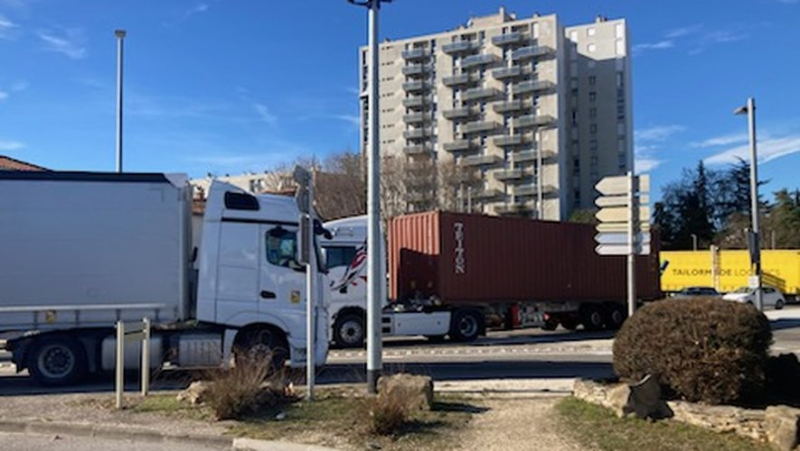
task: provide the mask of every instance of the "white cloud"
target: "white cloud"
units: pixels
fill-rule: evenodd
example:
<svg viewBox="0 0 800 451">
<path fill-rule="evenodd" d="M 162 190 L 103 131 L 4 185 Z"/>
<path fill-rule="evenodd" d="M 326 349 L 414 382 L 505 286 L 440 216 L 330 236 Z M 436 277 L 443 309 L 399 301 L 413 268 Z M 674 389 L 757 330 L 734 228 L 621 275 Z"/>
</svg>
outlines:
<svg viewBox="0 0 800 451">
<path fill-rule="evenodd" d="M 349 123 L 357 127 L 359 127 L 361 123 L 361 120 L 359 116 L 355 115 L 344 114 L 340 114 L 338 115 L 333 115 L 332 117 Z"/>
<path fill-rule="evenodd" d="M 0 39 L 12 39 L 13 35 L 14 29 L 18 28 L 19 26 L 3 15 L 0 14 Z"/>
<path fill-rule="evenodd" d="M 6 100 L 9 96 L 8 92 L 0 91 L 0 101 Z"/>
<path fill-rule="evenodd" d="M 277 117 L 271 113 L 269 109 L 266 105 L 259 103 L 254 103 L 253 107 L 261 120 L 267 124 L 274 125 L 277 121 Z"/>
<path fill-rule="evenodd" d="M 795 153 L 800 153 L 800 135 L 792 135 L 784 137 L 763 139 L 757 142 L 757 146 L 758 158 L 760 162 L 766 162 Z M 734 163 L 740 158 L 748 160 L 750 155 L 749 144 L 744 144 L 723 151 L 704 159 L 704 162 L 709 165 L 717 165 Z"/>
<path fill-rule="evenodd" d="M 777 0 L 778 2 L 786 4 L 794 4 L 798 3 L 799 0 Z"/>
<path fill-rule="evenodd" d="M 634 168 L 637 173 L 647 172 L 656 168 L 660 165 L 666 161 L 655 157 L 655 151 L 659 149 L 659 146 L 655 145 L 637 145 L 634 154 Z"/>
<path fill-rule="evenodd" d="M 695 142 L 690 144 L 692 147 L 699 148 L 704 148 L 726 146 L 748 142 L 748 135 L 745 133 L 736 133 L 709 138 L 699 142 Z"/>
<path fill-rule="evenodd" d="M 640 54 L 648 50 L 657 50 L 673 48 L 674 46 L 674 41 L 669 39 L 651 43 L 646 43 L 638 44 L 633 46 L 633 50 L 634 54 Z"/>
<path fill-rule="evenodd" d="M 86 39 L 83 30 L 79 28 L 66 29 L 61 33 L 53 32 L 49 30 L 39 30 L 36 35 L 43 41 L 46 50 L 60 53 L 74 60 L 82 59 L 87 56 L 87 51 L 84 45 Z"/>
<path fill-rule="evenodd" d="M 673 39 L 681 37 L 687 36 L 698 33 L 702 28 L 702 24 L 696 24 L 687 26 L 676 28 L 669 31 L 663 36 L 668 39 Z"/>
<path fill-rule="evenodd" d="M 634 134 L 635 140 L 640 141 L 661 142 L 675 134 L 685 131 L 686 127 L 679 125 L 660 125 L 643 129 L 635 130 Z"/>
<path fill-rule="evenodd" d="M 17 141 L 4 141 L 0 140 L 0 151 L 9 151 L 18 150 L 23 148 L 26 146 L 22 143 Z"/>
</svg>

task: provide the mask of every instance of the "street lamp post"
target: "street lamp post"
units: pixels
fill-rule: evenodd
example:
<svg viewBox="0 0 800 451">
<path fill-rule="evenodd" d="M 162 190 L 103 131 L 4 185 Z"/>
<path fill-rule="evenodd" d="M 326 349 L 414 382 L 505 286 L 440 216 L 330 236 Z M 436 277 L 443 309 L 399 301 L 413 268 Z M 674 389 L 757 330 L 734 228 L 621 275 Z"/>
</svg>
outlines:
<svg viewBox="0 0 800 451">
<path fill-rule="evenodd" d="M 693 242 L 693 250 L 696 251 L 697 251 L 698 246 L 697 243 L 697 235 L 695 234 L 691 234 L 691 235 Z"/>
<path fill-rule="evenodd" d="M 747 101 L 746 105 L 735 110 L 733 114 L 740 115 L 747 115 L 748 119 L 748 126 L 750 153 L 751 158 L 750 173 L 751 209 L 752 236 L 750 253 L 751 259 L 751 268 L 754 268 L 755 276 L 757 280 L 756 291 L 756 307 L 763 312 L 762 272 L 761 265 L 759 226 L 758 187 L 757 164 L 756 132 L 755 117 L 755 99 L 751 97 Z"/>
<path fill-rule="evenodd" d="M 126 35 L 126 30 L 119 29 L 114 32 L 117 39 L 117 86 L 116 119 L 116 172 L 121 173 L 123 170 L 122 124 L 123 116 L 122 106 L 123 102 L 123 55 L 124 39 Z"/>
<path fill-rule="evenodd" d="M 368 84 L 369 88 L 368 103 L 368 140 L 369 146 L 368 169 L 368 202 L 367 207 L 368 221 L 367 252 L 368 256 L 367 325 L 367 383 L 368 393 L 377 394 L 377 382 L 382 370 L 382 343 L 381 328 L 382 286 L 385 282 L 382 272 L 381 258 L 380 209 L 380 187 L 379 182 L 380 166 L 379 143 L 379 125 L 378 121 L 379 105 L 378 74 L 379 66 L 378 43 L 379 27 L 378 19 L 381 2 L 388 3 L 392 0 L 348 0 L 349 3 L 367 7 L 369 11 L 369 65 Z"/>
</svg>

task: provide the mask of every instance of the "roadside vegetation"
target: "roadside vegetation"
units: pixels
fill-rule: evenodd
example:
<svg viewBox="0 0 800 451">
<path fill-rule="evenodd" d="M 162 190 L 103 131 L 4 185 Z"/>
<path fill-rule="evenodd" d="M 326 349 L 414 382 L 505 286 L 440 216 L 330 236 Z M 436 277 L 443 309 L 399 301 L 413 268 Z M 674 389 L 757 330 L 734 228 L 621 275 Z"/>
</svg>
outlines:
<svg viewBox="0 0 800 451">
<path fill-rule="evenodd" d="M 605 451 L 673 450 L 678 451 L 715 451 L 719 450 L 734 451 L 765 451 L 774 450 L 770 446 L 740 437 L 736 435 L 715 433 L 702 428 L 673 421 L 664 421 L 654 422 L 632 418 L 619 418 L 608 409 L 573 398 L 566 398 L 556 406 L 561 431 L 589 449 L 599 449 Z"/>
</svg>

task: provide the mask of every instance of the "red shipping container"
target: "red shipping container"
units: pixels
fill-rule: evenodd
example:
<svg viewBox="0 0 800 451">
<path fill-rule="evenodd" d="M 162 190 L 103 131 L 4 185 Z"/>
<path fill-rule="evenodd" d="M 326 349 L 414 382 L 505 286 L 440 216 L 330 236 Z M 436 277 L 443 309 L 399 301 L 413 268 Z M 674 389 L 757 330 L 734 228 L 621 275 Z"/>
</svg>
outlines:
<svg viewBox="0 0 800 451">
<path fill-rule="evenodd" d="M 448 303 L 486 304 L 525 301 L 583 301 L 587 300 L 622 301 L 627 300 L 627 256 L 600 256 L 595 253 L 594 230 L 593 225 L 480 215 L 439 212 L 428 212 L 397 217 L 390 221 L 388 239 L 391 298 L 395 300 L 434 296 Z M 651 255 L 637 256 L 637 298 L 649 300 L 660 298 L 658 244 L 657 236 L 652 236 Z"/>
</svg>

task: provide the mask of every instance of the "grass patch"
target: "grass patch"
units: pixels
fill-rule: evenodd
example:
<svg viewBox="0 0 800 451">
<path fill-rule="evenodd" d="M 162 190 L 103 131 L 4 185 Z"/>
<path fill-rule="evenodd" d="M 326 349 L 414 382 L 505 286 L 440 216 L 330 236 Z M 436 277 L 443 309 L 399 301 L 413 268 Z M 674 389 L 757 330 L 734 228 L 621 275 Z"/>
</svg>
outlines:
<svg viewBox="0 0 800 451">
<path fill-rule="evenodd" d="M 184 401 L 177 400 L 174 394 L 159 394 L 148 396 L 129 403 L 129 410 L 135 413 L 151 413 L 160 414 L 174 418 L 185 419 L 201 420 L 205 421 L 214 419 L 214 415 L 210 408 L 203 406 L 196 406 Z"/>
<path fill-rule="evenodd" d="M 608 409 L 573 398 L 566 398 L 556 406 L 563 432 L 585 446 L 598 448 L 602 450 L 627 451 L 639 451 L 644 449 L 661 450 L 672 450 L 715 451 L 720 450 L 743 451 L 767 451 L 773 449 L 767 445 L 731 434 L 720 434 L 702 428 L 671 421 L 650 422 L 633 418 L 618 418 Z"/>
</svg>

